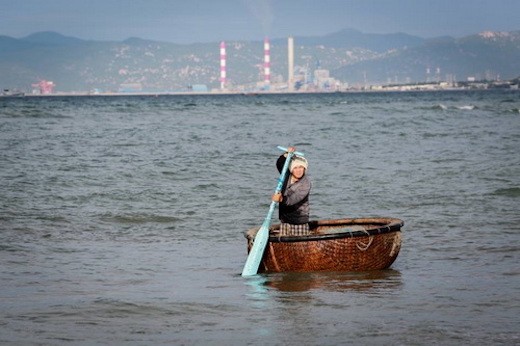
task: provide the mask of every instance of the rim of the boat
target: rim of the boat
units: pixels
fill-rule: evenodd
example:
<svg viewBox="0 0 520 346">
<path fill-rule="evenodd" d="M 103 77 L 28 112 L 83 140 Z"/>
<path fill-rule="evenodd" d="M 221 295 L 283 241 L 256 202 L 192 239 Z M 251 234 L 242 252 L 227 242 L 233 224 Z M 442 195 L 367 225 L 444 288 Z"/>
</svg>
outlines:
<svg viewBox="0 0 520 346">
<path fill-rule="evenodd" d="M 371 217 L 367 218 L 332 219 L 324 220 L 316 220 L 310 221 L 311 228 L 315 228 L 321 226 L 336 226 L 338 227 L 352 225 L 375 224 L 384 223 L 373 228 L 362 230 L 347 230 L 343 232 L 323 233 L 298 236 L 283 236 L 270 233 L 269 238 L 269 242 L 300 242 L 311 241 L 330 240 L 346 238 L 353 238 L 379 235 L 394 232 L 400 231 L 405 222 L 400 219 L 385 217 Z M 247 230 L 243 235 L 249 240 L 255 239 L 253 237 L 259 229 L 258 227 Z M 275 224 L 269 229 L 271 230 L 276 229 L 280 224 Z"/>
</svg>

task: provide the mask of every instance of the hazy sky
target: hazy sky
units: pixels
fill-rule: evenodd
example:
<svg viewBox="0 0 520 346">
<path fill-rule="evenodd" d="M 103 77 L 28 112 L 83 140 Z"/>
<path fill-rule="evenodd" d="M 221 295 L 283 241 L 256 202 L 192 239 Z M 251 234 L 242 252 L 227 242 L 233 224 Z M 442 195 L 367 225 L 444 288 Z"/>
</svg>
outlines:
<svg viewBox="0 0 520 346">
<path fill-rule="evenodd" d="M 445 35 L 459 37 L 484 31 L 507 31 L 520 30 L 520 0 L 0 0 L 0 34 L 20 38 L 39 31 L 55 31 L 65 35 L 84 39 L 120 41 L 132 37 L 179 43 L 210 42 L 225 40 L 262 40 L 264 36 L 283 38 L 289 35 L 300 36 L 316 36 L 334 32 L 346 28 L 352 28 L 367 33 L 389 33 L 402 32 L 427 38 Z"/>
</svg>

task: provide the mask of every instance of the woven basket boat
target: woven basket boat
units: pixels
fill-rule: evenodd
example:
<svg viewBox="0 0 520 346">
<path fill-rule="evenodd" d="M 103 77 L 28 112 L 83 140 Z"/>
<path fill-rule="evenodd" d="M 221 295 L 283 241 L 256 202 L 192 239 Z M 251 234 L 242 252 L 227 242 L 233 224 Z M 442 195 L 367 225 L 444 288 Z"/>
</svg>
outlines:
<svg viewBox="0 0 520 346">
<path fill-rule="evenodd" d="M 401 245 L 401 227 L 405 224 L 402 220 L 394 218 L 347 218 L 338 219 L 311 221 L 310 226 L 311 234 L 303 236 L 281 236 L 279 230 L 280 224 L 270 226 L 269 239 L 259 270 L 266 273 L 281 272 L 342 271 L 363 271 L 384 269 L 390 267 L 398 255 Z M 249 252 L 259 228 L 254 228 L 245 232 Z"/>
</svg>

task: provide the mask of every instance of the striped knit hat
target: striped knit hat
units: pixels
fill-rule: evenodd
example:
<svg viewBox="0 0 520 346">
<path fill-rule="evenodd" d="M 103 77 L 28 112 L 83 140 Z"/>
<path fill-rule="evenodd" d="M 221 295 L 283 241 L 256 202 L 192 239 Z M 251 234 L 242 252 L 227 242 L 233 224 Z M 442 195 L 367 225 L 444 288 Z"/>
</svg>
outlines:
<svg viewBox="0 0 520 346">
<path fill-rule="evenodd" d="M 303 157 L 295 155 L 294 155 L 292 159 L 290 164 L 289 171 L 292 172 L 295 167 L 299 166 L 303 166 L 305 169 L 306 171 L 308 168 L 308 164 L 307 160 Z"/>
</svg>

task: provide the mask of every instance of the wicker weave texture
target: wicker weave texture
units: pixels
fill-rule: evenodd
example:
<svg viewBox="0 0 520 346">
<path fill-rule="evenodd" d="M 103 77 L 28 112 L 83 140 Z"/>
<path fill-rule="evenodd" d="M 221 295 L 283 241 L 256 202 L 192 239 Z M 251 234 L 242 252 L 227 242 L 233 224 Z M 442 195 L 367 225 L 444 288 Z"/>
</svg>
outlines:
<svg viewBox="0 0 520 346">
<path fill-rule="evenodd" d="M 357 271 L 378 270 L 387 268 L 395 261 L 401 246 L 401 232 L 397 231 L 372 236 L 301 242 L 281 243 L 270 242 L 263 257 L 261 272 L 299 272 L 322 271 Z"/>
</svg>

